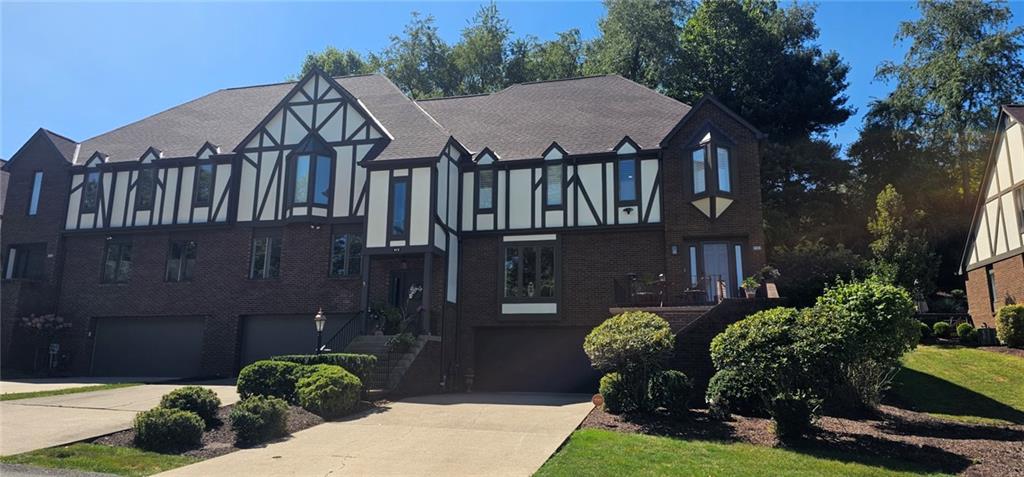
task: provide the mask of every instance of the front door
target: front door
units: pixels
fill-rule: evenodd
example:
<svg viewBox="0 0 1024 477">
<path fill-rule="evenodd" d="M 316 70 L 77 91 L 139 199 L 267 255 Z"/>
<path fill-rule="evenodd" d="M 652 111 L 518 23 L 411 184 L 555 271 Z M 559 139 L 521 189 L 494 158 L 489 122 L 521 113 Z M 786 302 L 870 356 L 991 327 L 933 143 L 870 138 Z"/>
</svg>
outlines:
<svg viewBox="0 0 1024 477">
<path fill-rule="evenodd" d="M 417 310 L 422 303 L 423 274 L 423 270 L 391 270 L 389 280 L 389 292 L 388 301 L 390 305 L 402 311 L 404 317 L 408 317 L 417 315 Z"/>
<path fill-rule="evenodd" d="M 728 296 L 729 292 L 733 288 L 731 282 L 729 260 L 729 248 L 727 244 L 721 243 L 704 243 L 702 247 L 703 251 L 703 256 L 704 274 L 706 278 L 706 290 L 707 298 L 710 302 L 715 303 Z M 725 285 L 720 287 L 720 282 Z"/>
</svg>

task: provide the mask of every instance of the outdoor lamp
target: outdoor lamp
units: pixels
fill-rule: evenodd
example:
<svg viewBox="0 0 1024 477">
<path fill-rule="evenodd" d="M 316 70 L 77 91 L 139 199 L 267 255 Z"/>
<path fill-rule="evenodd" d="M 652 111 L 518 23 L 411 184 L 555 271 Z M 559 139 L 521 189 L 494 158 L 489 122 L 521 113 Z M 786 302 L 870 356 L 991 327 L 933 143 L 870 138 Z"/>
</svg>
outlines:
<svg viewBox="0 0 1024 477">
<path fill-rule="evenodd" d="M 314 318 L 314 323 L 316 328 L 317 336 L 316 354 L 320 354 L 322 347 L 322 335 L 324 327 L 326 322 L 326 318 L 322 311 L 322 307 L 320 307 L 317 313 Z"/>
</svg>

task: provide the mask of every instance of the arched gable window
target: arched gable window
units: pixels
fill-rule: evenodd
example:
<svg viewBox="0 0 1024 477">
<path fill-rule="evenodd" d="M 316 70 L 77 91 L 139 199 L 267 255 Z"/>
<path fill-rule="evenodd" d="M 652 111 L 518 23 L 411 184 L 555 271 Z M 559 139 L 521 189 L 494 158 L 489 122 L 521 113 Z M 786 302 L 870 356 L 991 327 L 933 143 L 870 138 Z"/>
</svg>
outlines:
<svg viewBox="0 0 1024 477">
<path fill-rule="evenodd" d="M 300 143 L 296 149 L 288 157 L 288 196 L 292 205 L 314 205 L 326 207 L 329 203 L 332 189 L 334 152 L 318 135 L 310 135 Z"/>
</svg>

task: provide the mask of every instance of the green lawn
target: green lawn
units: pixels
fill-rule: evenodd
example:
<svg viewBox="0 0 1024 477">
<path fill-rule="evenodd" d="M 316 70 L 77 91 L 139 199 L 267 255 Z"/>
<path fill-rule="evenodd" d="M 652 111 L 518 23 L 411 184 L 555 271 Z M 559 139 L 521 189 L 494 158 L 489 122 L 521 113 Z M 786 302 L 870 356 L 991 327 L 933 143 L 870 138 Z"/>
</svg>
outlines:
<svg viewBox="0 0 1024 477">
<path fill-rule="evenodd" d="M 914 410 L 928 413 L 940 417 L 964 422 L 989 424 L 1024 423 L 1024 358 L 971 348 L 936 346 L 921 346 L 907 357 L 903 368 L 895 379 L 893 392 L 900 404 Z"/>
<path fill-rule="evenodd" d="M 621 433 L 595 429 L 582 429 L 572 434 L 568 443 L 545 464 L 535 475 L 540 477 L 585 475 L 590 476 L 691 476 L 698 477 L 717 476 L 758 477 L 768 475 L 781 475 L 802 477 L 819 476 L 890 476 L 947 475 L 932 472 L 915 464 L 905 462 L 861 457 L 849 454 L 823 453 L 808 454 L 795 451 L 758 446 L 742 443 L 720 443 Z"/>
<path fill-rule="evenodd" d="M 61 447 L 42 449 L 12 456 L 0 457 L 0 463 L 19 464 L 43 467 L 107 473 L 125 476 L 147 476 L 199 461 L 198 459 L 176 455 L 168 455 L 143 451 L 131 448 L 79 443 Z"/>
<path fill-rule="evenodd" d="M 140 383 L 112 383 L 110 384 L 92 385 L 79 387 L 42 391 L 15 393 L 8 393 L 0 394 L 0 401 L 4 401 L 24 399 L 50 396 L 71 394 L 121 388 L 140 385 Z"/>
</svg>

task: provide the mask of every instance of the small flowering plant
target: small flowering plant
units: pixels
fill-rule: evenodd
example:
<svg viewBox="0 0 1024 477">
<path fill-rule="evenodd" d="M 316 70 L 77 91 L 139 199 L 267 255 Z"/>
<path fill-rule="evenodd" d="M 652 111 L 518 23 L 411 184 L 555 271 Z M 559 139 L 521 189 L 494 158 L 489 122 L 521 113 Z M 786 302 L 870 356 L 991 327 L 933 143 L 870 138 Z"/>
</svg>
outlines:
<svg viewBox="0 0 1024 477">
<path fill-rule="evenodd" d="M 38 316 L 33 314 L 27 317 L 22 317 L 20 321 L 20 325 L 41 335 L 51 336 L 62 330 L 69 329 L 72 325 L 63 318 L 54 314 L 47 314 Z"/>
</svg>

